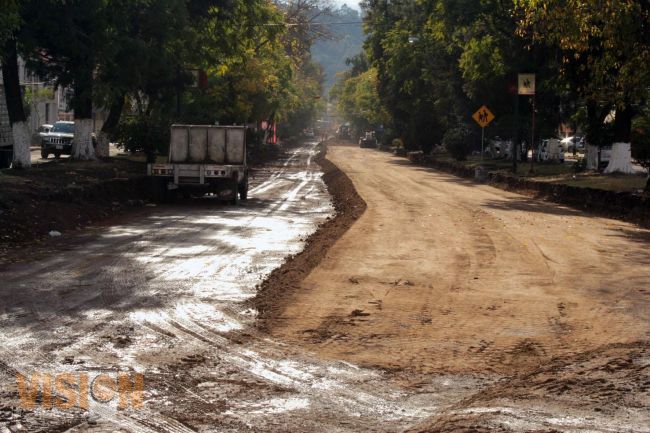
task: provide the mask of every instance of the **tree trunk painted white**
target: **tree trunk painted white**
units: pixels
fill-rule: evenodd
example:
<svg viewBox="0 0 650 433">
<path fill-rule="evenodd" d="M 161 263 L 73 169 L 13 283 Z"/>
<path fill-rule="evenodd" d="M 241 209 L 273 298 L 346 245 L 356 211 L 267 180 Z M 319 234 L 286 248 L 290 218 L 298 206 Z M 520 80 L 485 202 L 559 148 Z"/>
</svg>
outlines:
<svg viewBox="0 0 650 433">
<path fill-rule="evenodd" d="M 629 174 L 634 174 L 635 171 L 631 163 L 631 143 L 619 143 L 621 142 L 612 144 L 611 156 L 608 165 L 604 171 L 604 173 L 616 173 L 614 172 Z"/>
<path fill-rule="evenodd" d="M 72 158 L 76 160 L 92 160 L 96 159 L 92 141 L 93 123 L 92 119 L 75 119 L 74 134 L 72 149 Z"/>
<path fill-rule="evenodd" d="M 26 122 L 16 122 L 12 125 L 13 149 L 14 153 L 13 158 L 13 168 L 27 168 L 31 167 L 31 154 L 30 149 L 31 139 L 28 127 Z"/>
<path fill-rule="evenodd" d="M 598 147 L 591 145 L 587 145 L 586 154 L 586 166 L 587 170 L 598 170 Z"/>
<path fill-rule="evenodd" d="M 97 145 L 95 149 L 96 155 L 99 158 L 109 158 L 109 138 L 107 133 L 101 131 L 97 133 Z"/>
</svg>

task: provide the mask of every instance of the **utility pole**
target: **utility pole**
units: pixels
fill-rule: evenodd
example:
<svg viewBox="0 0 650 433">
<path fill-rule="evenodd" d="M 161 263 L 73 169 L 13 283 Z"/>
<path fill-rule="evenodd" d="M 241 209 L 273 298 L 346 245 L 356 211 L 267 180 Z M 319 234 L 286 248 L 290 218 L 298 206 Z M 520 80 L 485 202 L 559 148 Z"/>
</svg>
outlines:
<svg viewBox="0 0 650 433">
<path fill-rule="evenodd" d="M 533 97 L 533 124 L 532 141 L 531 145 L 534 145 L 534 127 L 535 105 L 534 99 L 536 91 L 536 78 L 534 73 L 527 73 L 525 74 L 518 74 L 517 87 L 515 106 L 515 126 L 516 130 L 514 135 L 516 140 L 514 145 L 513 160 L 513 173 L 517 174 L 517 163 L 519 139 L 518 135 L 519 131 L 518 125 L 519 109 L 519 96 L 521 95 Z"/>
<path fill-rule="evenodd" d="M 536 104 L 535 95 L 532 95 L 532 117 L 531 140 L 531 155 L 530 174 L 534 173 L 535 150 L 535 118 L 536 114 L 535 112 L 536 108 Z"/>
<path fill-rule="evenodd" d="M 514 103 L 515 106 L 514 121 L 513 142 L 511 147 L 512 155 L 512 170 L 513 174 L 517 174 L 517 153 L 519 137 L 519 95 L 518 91 L 515 91 L 514 98 L 515 98 Z"/>
</svg>

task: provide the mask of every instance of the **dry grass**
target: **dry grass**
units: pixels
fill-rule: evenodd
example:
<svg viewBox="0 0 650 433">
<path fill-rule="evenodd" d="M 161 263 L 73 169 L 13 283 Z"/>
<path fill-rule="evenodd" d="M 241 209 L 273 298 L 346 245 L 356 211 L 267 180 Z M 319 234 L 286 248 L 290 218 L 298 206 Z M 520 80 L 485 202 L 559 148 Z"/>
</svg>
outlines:
<svg viewBox="0 0 650 433">
<path fill-rule="evenodd" d="M 534 180 L 559 184 L 565 184 L 578 187 L 599 189 L 620 192 L 636 192 L 644 189 L 647 179 L 645 175 L 604 174 L 596 173 L 579 173 L 579 174 L 559 176 L 541 177 L 534 178 Z"/>
</svg>

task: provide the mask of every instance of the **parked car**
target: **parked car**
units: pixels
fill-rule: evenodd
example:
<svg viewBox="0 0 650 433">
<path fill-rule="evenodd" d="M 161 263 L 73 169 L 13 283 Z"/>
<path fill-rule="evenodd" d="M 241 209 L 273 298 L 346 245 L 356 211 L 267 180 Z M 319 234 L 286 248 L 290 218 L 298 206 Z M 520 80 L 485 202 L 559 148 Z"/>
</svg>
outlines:
<svg viewBox="0 0 650 433">
<path fill-rule="evenodd" d="M 62 154 L 70 155 L 72 150 L 72 141 L 74 137 L 74 122 L 64 121 L 60 121 L 55 123 L 49 131 L 41 133 L 41 157 L 46 160 L 51 153 L 58 159 Z"/>
<path fill-rule="evenodd" d="M 574 152 L 574 148 L 577 151 L 581 151 L 585 149 L 585 138 L 580 136 L 570 136 L 572 137 L 567 137 L 561 140 L 562 145 L 567 152 Z"/>
</svg>

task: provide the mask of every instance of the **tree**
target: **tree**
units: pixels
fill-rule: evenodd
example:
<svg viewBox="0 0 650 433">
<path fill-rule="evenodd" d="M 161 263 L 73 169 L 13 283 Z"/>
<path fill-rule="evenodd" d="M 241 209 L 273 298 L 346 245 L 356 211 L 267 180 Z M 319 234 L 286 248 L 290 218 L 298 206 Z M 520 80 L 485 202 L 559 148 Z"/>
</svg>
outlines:
<svg viewBox="0 0 650 433">
<path fill-rule="evenodd" d="M 8 114 L 13 136 L 13 168 L 27 168 L 31 167 L 30 136 L 27 124 L 27 119 L 23 103 L 23 97 L 20 85 L 16 33 L 20 27 L 20 6 L 17 1 L 9 0 L 3 0 L 0 9 L 0 48 L 2 75 Z"/>
<path fill-rule="evenodd" d="M 342 74 L 340 83 L 337 83 L 330 94 L 330 99 L 336 99 L 338 111 L 343 117 L 351 122 L 354 129 L 359 132 L 376 128 L 386 123 L 388 119 L 380 101 L 377 91 L 377 71 L 373 68 L 354 76 L 350 76 L 350 74 Z"/>
<path fill-rule="evenodd" d="M 2 51 L 6 41 L 14 36 L 14 32 L 18 29 L 20 24 L 19 3 L 17 0 L 0 0 L 0 55 L 4 54 Z"/>
<path fill-rule="evenodd" d="M 461 126 L 453 128 L 447 130 L 443 138 L 443 143 L 449 153 L 458 161 L 464 161 L 471 152 L 472 149 L 469 129 L 464 126 Z"/>
<path fill-rule="evenodd" d="M 53 79 L 57 86 L 73 88 L 71 104 L 75 117 L 75 131 L 72 149 L 72 158 L 79 160 L 95 159 L 92 137 L 93 127 L 93 100 L 96 78 L 95 74 L 98 63 L 110 38 L 109 27 L 107 22 L 111 12 L 107 0 L 73 0 L 69 1 L 53 0 L 42 1 L 26 0 L 23 7 L 23 21 L 30 24 L 23 27 L 21 38 L 29 64 L 39 75 Z"/>
<path fill-rule="evenodd" d="M 612 157 L 606 172 L 618 171 L 633 172 L 630 162 L 630 144 L 633 118 L 638 112 L 638 107 L 646 102 L 648 90 L 647 83 L 650 76 L 650 3 L 633 0 L 622 0 L 614 2 L 605 2 L 593 0 L 527 0 L 518 2 L 523 13 L 519 23 L 519 31 L 535 41 L 541 41 L 560 50 L 562 56 L 559 71 L 586 103 L 588 116 L 588 134 L 594 139 L 603 127 L 602 119 L 613 109 L 616 113 L 613 128 L 613 142 Z"/>
<path fill-rule="evenodd" d="M 117 16 L 111 20 L 115 35 L 98 65 L 96 101 L 103 106 L 111 106 L 115 100 L 115 110 L 111 109 L 109 117 L 121 107 L 131 114 L 115 127 L 112 134 L 124 142 L 128 141 L 130 149 L 147 148 L 153 151 L 152 140 L 162 141 L 158 134 L 172 122 L 238 124 L 254 123 L 264 120 L 286 120 L 293 124 L 293 128 L 282 128 L 288 134 L 300 124 L 310 123 L 318 106 L 317 97 L 320 93 L 321 71 L 309 60 L 309 51 L 297 47 L 308 47 L 310 43 L 294 42 L 292 37 L 302 37 L 310 33 L 295 31 L 290 36 L 279 7 L 265 0 L 220 2 L 204 0 L 187 3 L 183 0 L 124 1 Z M 135 131 L 149 129 L 154 133 L 150 140 L 140 132 L 135 140 L 129 137 Z M 200 86 L 193 82 L 190 70 L 202 73 Z M 124 94 L 126 103 L 122 105 L 119 100 Z"/>
<path fill-rule="evenodd" d="M 639 117 L 638 116 L 633 125 L 632 137 L 632 156 L 641 166 L 645 168 L 649 175 L 646 185 L 646 191 L 650 193 L 650 107 L 646 106 Z"/>
</svg>

